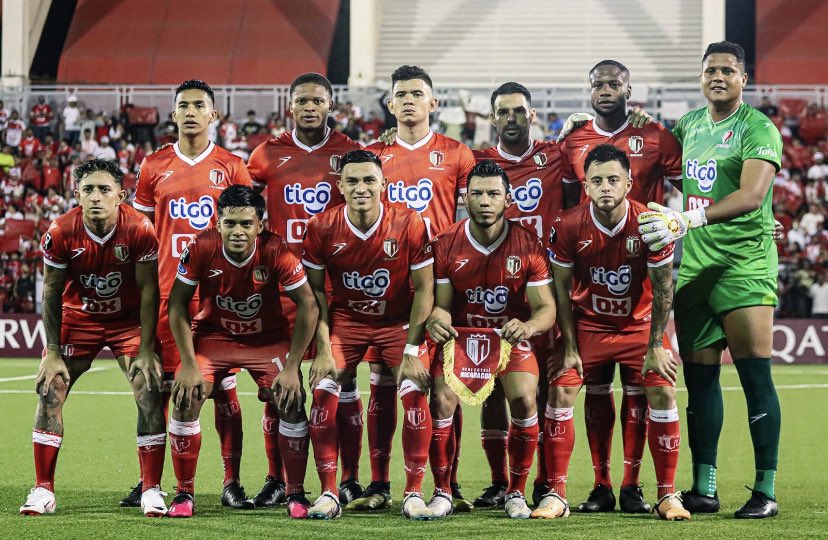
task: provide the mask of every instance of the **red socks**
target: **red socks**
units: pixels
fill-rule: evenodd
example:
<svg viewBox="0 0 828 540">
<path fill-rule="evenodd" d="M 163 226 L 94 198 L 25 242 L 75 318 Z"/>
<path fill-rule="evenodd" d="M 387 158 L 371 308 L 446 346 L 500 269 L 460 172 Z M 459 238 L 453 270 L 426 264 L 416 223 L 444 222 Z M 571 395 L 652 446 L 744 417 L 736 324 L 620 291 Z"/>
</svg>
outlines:
<svg viewBox="0 0 828 540">
<path fill-rule="evenodd" d="M 453 419 L 455 446 L 453 460 L 451 466 L 451 472 L 450 483 L 455 485 L 459 483 L 457 478 L 461 448 L 461 443 L 463 424 L 463 413 L 461 404 L 458 403 Z"/>
<path fill-rule="evenodd" d="M 675 493 L 675 479 L 680 447 L 680 432 L 679 417 L 677 408 L 666 410 L 649 410 L 649 430 L 648 441 L 655 468 L 658 492 L 657 496 L 659 499 L 666 494 Z"/>
<path fill-rule="evenodd" d="M 509 469 L 510 475 L 508 493 L 517 492 L 524 493 L 529 471 L 530 471 L 537 446 L 539 429 L 537 414 L 525 419 L 512 418 L 508 438 Z"/>
<path fill-rule="evenodd" d="M 451 488 L 452 458 L 456 453 L 456 449 L 455 434 L 453 422 L 454 419 L 452 417 L 445 419 L 432 419 L 432 435 L 429 450 L 429 461 L 434 479 L 435 489 L 447 494 L 451 494 Z"/>
<path fill-rule="evenodd" d="M 306 473 L 308 454 L 309 433 L 308 422 L 288 423 L 280 420 L 278 431 L 278 443 L 280 452 L 284 460 L 286 476 L 286 494 L 304 493 L 304 481 Z"/>
<path fill-rule="evenodd" d="M 336 419 L 339 436 L 339 443 L 342 471 L 341 475 L 342 481 L 351 480 L 359 481 L 359 462 L 361 454 L 363 437 L 362 402 L 357 387 L 353 391 L 340 393 Z"/>
<path fill-rule="evenodd" d="M 507 470 L 507 441 L 508 433 L 505 431 L 490 429 L 483 429 L 481 432 L 481 441 L 491 472 L 492 484 L 508 485 Z"/>
<path fill-rule="evenodd" d="M 32 433 L 36 479 L 36 487 L 43 487 L 54 493 L 54 481 L 57 459 L 63 436 L 55 433 L 34 429 Z"/>
<path fill-rule="evenodd" d="M 315 464 L 320 478 L 322 492 L 328 491 L 338 496 L 337 473 L 338 445 L 336 420 L 339 397 L 339 387 L 335 381 L 325 378 L 317 386 L 313 393 L 313 401 L 310 418 L 310 438 L 313 444 Z"/>
<path fill-rule="evenodd" d="M 639 477 L 645 443 L 647 439 L 647 417 L 648 407 L 647 400 L 643 387 L 624 385 L 624 392 L 621 406 L 624 459 L 624 476 L 621 486 L 637 486 L 640 482 Z"/>
<path fill-rule="evenodd" d="M 383 482 L 389 482 L 389 470 L 393 437 L 397 426 L 397 406 L 396 401 L 397 385 L 393 377 L 370 373 L 370 397 L 367 417 L 369 446 L 372 481 Z"/>
<path fill-rule="evenodd" d="M 220 441 L 222 458 L 224 466 L 224 486 L 232 482 L 238 482 L 240 477 L 240 466 L 243 444 L 242 415 L 236 389 L 236 377 L 232 375 L 220 381 L 220 387 L 215 390 L 213 397 L 215 409 L 215 426 Z"/>
<path fill-rule="evenodd" d="M 199 420 L 188 422 L 171 419 L 169 423 L 169 435 L 172 461 L 177 482 L 177 491 L 194 494 L 194 482 L 202 437 Z"/>
<path fill-rule="evenodd" d="M 585 421 L 588 441 L 595 475 L 594 488 L 601 484 L 611 488 L 610 467 L 612 441 L 615 422 L 615 405 L 612 390 L 612 383 L 607 384 L 587 385 L 584 406 Z"/>
<path fill-rule="evenodd" d="M 268 476 L 284 481 L 284 471 L 283 462 L 279 445 L 279 427 L 278 408 L 268 401 L 265 405 L 262 423 L 265 449 L 268 462 Z"/>
<path fill-rule="evenodd" d="M 155 487 L 159 488 L 164 465 L 166 441 L 166 433 L 156 433 L 158 434 L 140 435 L 137 436 L 138 453 L 141 472 L 142 488 L 142 492 Z"/>
<path fill-rule="evenodd" d="M 553 408 L 547 405 L 545 416 L 544 449 L 546 456 L 546 465 L 548 473 L 548 482 L 550 489 L 566 499 L 566 485 L 569 465 L 574 446 L 575 436 L 573 414 L 573 408 Z"/>
<path fill-rule="evenodd" d="M 406 478 L 405 493 L 422 493 L 422 482 L 428 457 L 432 428 L 431 417 L 426 396 L 411 380 L 404 380 L 400 388 L 399 392 L 405 415 L 403 424 L 402 441 Z"/>
</svg>

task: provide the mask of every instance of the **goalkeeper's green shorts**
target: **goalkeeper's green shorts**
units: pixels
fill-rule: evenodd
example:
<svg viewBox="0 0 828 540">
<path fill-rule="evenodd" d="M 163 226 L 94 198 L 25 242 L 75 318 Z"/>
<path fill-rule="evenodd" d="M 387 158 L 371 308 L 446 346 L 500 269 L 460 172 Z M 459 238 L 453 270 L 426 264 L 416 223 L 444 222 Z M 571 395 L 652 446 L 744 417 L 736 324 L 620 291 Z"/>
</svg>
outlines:
<svg viewBox="0 0 828 540">
<path fill-rule="evenodd" d="M 722 319 L 727 313 L 735 309 L 756 306 L 777 306 L 777 279 L 769 278 L 720 281 L 716 279 L 706 279 L 703 274 L 692 279 L 679 279 L 673 303 L 679 352 L 683 356 L 725 340 L 725 334 Z"/>
</svg>

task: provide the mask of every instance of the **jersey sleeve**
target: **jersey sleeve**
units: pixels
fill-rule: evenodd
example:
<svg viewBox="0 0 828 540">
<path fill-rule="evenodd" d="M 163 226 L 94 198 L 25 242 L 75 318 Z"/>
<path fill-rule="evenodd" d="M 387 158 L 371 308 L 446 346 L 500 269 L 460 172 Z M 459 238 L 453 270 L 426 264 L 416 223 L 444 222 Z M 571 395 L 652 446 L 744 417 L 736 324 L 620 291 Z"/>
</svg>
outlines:
<svg viewBox="0 0 828 540">
<path fill-rule="evenodd" d="M 145 157 L 139 168 L 135 196 L 133 202 L 133 207 L 144 212 L 154 212 L 156 203 L 154 193 L 155 180 L 151 168 L 148 164 Z"/>
<path fill-rule="evenodd" d="M 41 247 L 45 264 L 52 267 L 62 269 L 67 268 L 69 259 L 67 255 L 67 247 L 58 226 L 56 222 L 52 222 L 52 224 L 41 239 Z"/>
<path fill-rule="evenodd" d="M 447 238 L 439 237 L 432 241 L 432 249 L 434 260 L 434 268 L 433 268 L 435 283 L 450 283 L 449 275 L 447 245 L 448 241 Z"/>
<path fill-rule="evenodd" d="M 136 226 L 135 230 L 136 234 L 133 240 L 134 244 L 133 248 L 136 255 L 136 262 L 145 262 L 157 260 L 159 247 L 156 233 L 152 224 L 148 218 L 143 217 L 142 221 Z"/>
<path fill-rule="evenodd" d="M 647 257 L 647 265 L 651 268 L 659 267 L 672 262 L 674 257 L 674 250 L 675 244 L 672 242 L 658 251 L 654 252 L 647 250 L 648 254 Z M 641 244 L 644 245 L 643 239 Z"/>
<path fill-rule="evenodd" d="M 571 246 L 574 239 L 568 228 L 561 218 L 557 218 L 553 223 L 551 228 L 547 246 L 548 250 L 549 258 L 552 263 L 562 267 L 571 268 L 574 263 L 574 251 Z"/>
<path fill-rule="evenodd" d="M 465 145 L 459 146 L 460 156 L 458 167 L 458 174 L 456 182 L 458 194 L 466 194 L 468 177 L 476 163 L 473 152 Z"/>
<path fill-rule="evenodd" d="M 315 216 L 308 221 L 304 239 L 302 243 L 302 263 L 308 267 L 317 270 L 323 270 L 325 266 L 323 255 L 323 245 L 319 229 L 320 229 L 319 222 Z"/>
<path fill-rule="evenodd" d="M 233 185 L 242 185 L 251 186 L 252 182 L 250 174 L 245 163 L 240 159 L 236 164 L 234 168 L 232 182 Z"/>
<path fill-rule="evenodd" d="M 760 159 L 772 163 L 777 173 L 781 167 L 782 143 L 781 134 L 774 124 L 767 118 L 762 115 L 763 119 L 752 119 L 742 138 L 742 161 L 750 159 Z"/>
<path fill-rule="evenodd" d="M 534 240 L 531 244 L 533 248 L 530 252 L 527 258 L 528 265 L 527 268 L 527 287 L 547 285 L 552 281 L 548 259 L 541 243 L 540 240 Z"/>
<path fill-rule="evenodd" d="M 265 177 L 267 169 L 266 153 L 264 149 L 268 143 L 263 143 L 253 150 L 247 164 L 247 168 L 253 187 L 262 188 L 266 186 L 267 182 Z"/>
<path fill-rule="evenodd" d="M 414 214 L 408 224 L 407 230 L 408 236 L 409 258 L 409 266 L 411 270 L 416 270 L 430 265 L 434 262 L 432 250 L 424 220 L 419 214 Z"/>
<path fill-rule="evenodd" d="M 562 181 L 565 183 L 579 183 L 578 177 L 569 157 L 566 140 L 559 145 L 559 149 L 561 158 Z"/>
<path fill-rule="evenodd" d="M 187 245 L 181 253 L 177 270 L 176 279 L 193 286 L 197 286 L 201 278 L 200 259 L 201 255 L 199 241 L 197 237 Z"/>
<path fill-rule="evenodd" d="M 307 282 L 307 278 L 301 261 L 288 247 L 286 243 L 282 240 L 280 244 L 276 260 L 275 268 L 278 274 L 279 282 L 286 292 L 297 288 Z"/>
<path fill-rule="evenodd" d="M 659 132 L 659 143 L 661 168 L 664 176 L 668 181 L 681 180 L 683 171 L 682 162 L 682 148 L 675 136 L 666 128 L 660 127 Z"/>
</svg>

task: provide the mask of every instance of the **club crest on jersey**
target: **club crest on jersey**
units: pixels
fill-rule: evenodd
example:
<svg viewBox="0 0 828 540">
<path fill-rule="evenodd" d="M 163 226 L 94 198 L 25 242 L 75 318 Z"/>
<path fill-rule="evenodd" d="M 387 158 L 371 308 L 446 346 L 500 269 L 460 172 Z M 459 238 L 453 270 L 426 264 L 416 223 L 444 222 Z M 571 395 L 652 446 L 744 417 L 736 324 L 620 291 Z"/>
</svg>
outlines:
<svg viewBox="0 0 828 540">
<path fill-rule="evenodd" d="M 491 345 L 489 337 L 485 334 L 471 334 L 466 340 L 466 353 L 469 359 L 476 365 L 480 365 L 488 357 L 491 350 Z"/>
<path fill-rule="evenodd" d="M 386 238 L 383 243 L 383 249 L 386 254 L 388 258 L 394 258 L 398 253 L 398 241 L 394 238 Z"/>
<path fill-rule="evenodd" d="M 433 167 L 439 167 L 444 161 L 444 156 L 443 152 L 434 150 L 436 151 L 431 151 L 429 155 L 429 159 Z"/>
<path fill-rule="evenodd" d="M 640 250 L 640 238 L 636 236 L 628 236 L 626 240 L 626 248 L 628 256 L 632 257 L 638 255 Z"/>
<path fill-rule="evenodd" d="M 253 275 L 254 282 L 259 283 L 264 283 L 268 280 L 269 274 L 268 270 L 265 266 L 261 266 L 261 265 L 254 268 Z"/>
<path fill-rule="evenodd" d="M 114 254 L 117 259 L 122 262 L 126 261 L 129 255 L 129 251 L 127 246 L 123 244 L 117 244 L 114 248 Z"/>
<path fill-rule="evenodd" d="M 729 143 L 729 142 L 732 138 L 734 134 L 733 130 L 728 130 L 722 137 L 722 143 L 725 144 Z"/>
<path fill-rule="evenodd" d="M 209 173 L 209 178 L 211 182 L 214 186 L 218 186 L 224 183 L 225 177 L 224 171 L 217 169 L 212 169 Z"/>
<path fill-rule="evenodd" d="M 341 160 L 341 155 L 332 155 L 329 160 L 330 166 L 332 173 L 338 174 L 341 173 L 341 168 L 340 164 Z"/>
<path fill-rule="evenodd" d="M 643 137 L 639 136 L 631 136 L 628 141 L 629 147 L 633 155 L 640 155 L 644 145 L 644 141 Z"/>
<path fill-rule="evenodd" d="M 520 270 L 522 265 L 521 264 L 521 259 L 517 256 L 512 255 L 507 257 L 506 262 L 506 268 L 511 276 L 516 276 Z"/>
<path fill-rule="evenodd" d="M 548 159 L 545 153 L 541 152 L 534 154 L 533 159 L 534 161 L 538 167 L 543 167 L 547 164 Z"/>
</svg>

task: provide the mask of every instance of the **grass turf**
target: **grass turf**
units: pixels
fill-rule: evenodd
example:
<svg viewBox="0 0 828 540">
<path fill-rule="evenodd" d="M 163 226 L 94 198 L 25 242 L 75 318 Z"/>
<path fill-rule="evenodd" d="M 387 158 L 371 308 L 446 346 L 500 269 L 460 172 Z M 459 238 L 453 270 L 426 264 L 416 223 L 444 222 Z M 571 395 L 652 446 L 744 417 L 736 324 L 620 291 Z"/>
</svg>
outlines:
<svg viewBox="0 0 828 540">
<path fill-rule="evenodd" d="M 127 384 L 114 361 L 100 361 L 78 382 L 65 408 L 65 439 L 58 464 L 56 482 L 58 509 L 56 515 L 32 518 L 17 515 L 34 478 L 30 430 L 36 399 L 32 391 L 35 360 L 3 360 L 0 364 L 0 538 L 127 538 L 168 537 L 176 540 L 223 538 L 317 538 L 328 534 L 340 538 L 466 538 L 470 537 L 517 538 L 523 535 L 559 535 L 566 538 L 719 538 L 824 538 L 828 536 L 827 479 L 819 457 L 828 443 L 823 412 L 828 404 L 828 366 L 777 366 L 773 368 L 784 417 L 777 492 L 781 513 L 776 519 L 757 521 L 734 520 L 732 514 L 750 495 L 742 486 L 753 482 L 753 461 L 744 403 L 735 369 L 725 366 L 721 377 L 725 392 L 725 425 L 720 444 L 719 491 L 723 509 L 718 515 L 696 516 L 688 523 L 665 523 L 648 516 L 620 514 L 578 515 L 558 521 L 509 521 L 502 510 L 478 510 L 436 522 L 409 522 L 400 516 L 403 469 L 398 428 L 391 467 L 394 508 L 377 514 L 346 514 L 336 522 L 290 521 L 283 508 L 239 512 L 220 506 L 222 469 L 213 424 L 213 409 L 208 403 L 202 415 L 203 443 L 197 478 L 197 516 L 192 520 L 146 519 L 137 508 L 118 508 L 118 502 L 138 478 L 134 428 L 135 410 Z M 245 441 L 242 481 L 251 497 L 257 493 L 267 471 L 260 422 L 262 406 L 255 397 L 255 386 L 246 374 L 239 374 L 239 391 L 244 417 Z M 489 484 L 488 468 L 479 441 L 478 408 L 466 407 L 460 478 L 466 498 L 473 499 Z M 578 433 L 568 490 L 573 506 L 585 498 L 593 484 L 580 401 L 576 410 Z M 654 502 L 655 480 L 649 453 L 645 450 L 642 478 L 646 500 Z M 616 426 L 613 450 L 613 476 L 617 495 L 622 469 L 620 426 Z M 690 453 L 684 438 L 678 476 L 679 489 L 690 485 Z M 311 458 L 306 483 L 311 501 L 319 494 L 319 485 Z M 163 484 L 172 492 L 174 477 L 168 453 Z M 364 486 L 369 480 L 366 432 L 361 472 Z M 367 367 L 360 368 L 360 390 L 368 391 Z M 679 408 L 683 416 L 687 393 L 678 392 Z M 427 472 L 424 489 L 429 493 L 433 485 Z"/>
</svg>

